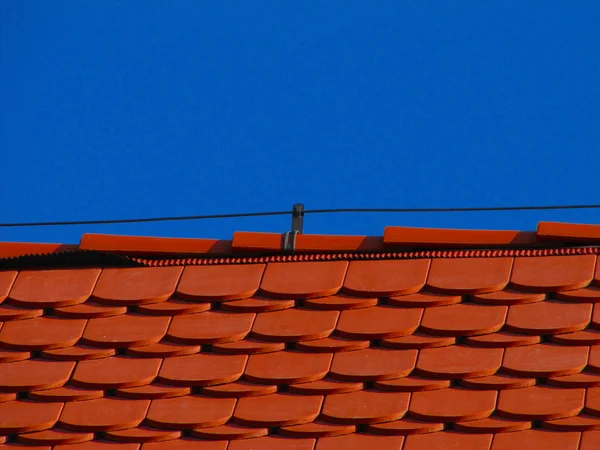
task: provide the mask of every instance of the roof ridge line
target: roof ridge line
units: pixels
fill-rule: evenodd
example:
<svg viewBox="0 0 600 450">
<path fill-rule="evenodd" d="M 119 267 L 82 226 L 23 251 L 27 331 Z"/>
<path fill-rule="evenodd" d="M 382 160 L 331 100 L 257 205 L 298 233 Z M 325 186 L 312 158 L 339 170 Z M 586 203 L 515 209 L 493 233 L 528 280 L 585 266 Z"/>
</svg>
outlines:
<svg viewBox="0 0 600 450">
<path fill-rule="evenodd" d="M 416 249 L 358 252 L 319 252 L 288 254 L 275 253 L 237 254 L 178 255 L 177 257 L 161 255 L 140 257 L 138 256 L 92 250 L 71 250 L 55 253 L 34 254 L 0 259 L 0 270 L 17 270 L 28 268 L 104 266 L 109 267 L 158 267 L 192 265 L 215 265 L 260 264 L 275 262 L 294 262 L 354 260 L 387 260 L 437 258 L 451 259 L 457 258 L 537 257 L 600 254 L 600 246 L 596 245 L 586 246 L 556 246 L 541 248 L 508 248 L 436 249 Z"/>
</svg>

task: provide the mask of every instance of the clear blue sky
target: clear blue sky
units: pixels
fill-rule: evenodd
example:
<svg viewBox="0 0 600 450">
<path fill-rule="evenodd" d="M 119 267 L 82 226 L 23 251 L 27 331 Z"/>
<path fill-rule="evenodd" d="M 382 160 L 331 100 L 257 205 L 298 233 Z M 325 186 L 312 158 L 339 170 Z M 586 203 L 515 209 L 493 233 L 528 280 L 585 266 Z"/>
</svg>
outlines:
<svg viewBox="0 0 600 450">
<path fill-rule="evenodd" d="M 0 222 L 128 218 L 289 209 L 297 201 L 309 208 L 495 206 L 519 204 L 600 203 L 598 173 L 600 162 L 600 1 L 292 1 L 113 1 L 1 0 L 0 5 L 1 36 L 0 99 Z M 600 211 L 396 215 L 392 214 L 306 216 L 306 233 L 381 234 L 386 225 L 476 228 L 533 229 L 540 219 L 600 224 Z M 0 241 L 78 242 L 84 232 L 185 237 L 229 238 L 235 230 L 285 232 L 290 225 L 288 216 L 199 222 L 13 229 L 0 228 Z"/>
</svg>

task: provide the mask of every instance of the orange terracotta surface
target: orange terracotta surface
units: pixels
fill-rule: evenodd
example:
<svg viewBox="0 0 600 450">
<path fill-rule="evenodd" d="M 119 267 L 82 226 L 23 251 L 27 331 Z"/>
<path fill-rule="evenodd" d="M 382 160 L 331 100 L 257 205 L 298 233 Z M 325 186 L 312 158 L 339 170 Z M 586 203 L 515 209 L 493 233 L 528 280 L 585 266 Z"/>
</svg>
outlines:
<svg viewBox="0 0 600 450">
<path fill-rule="evenodd" d="M 0 270 L 0 435 L 6 442 L 0 448 L 35 448 L 51 450 L 347 450 L 371 448 L 386 450 L 502 450 L 512 448 L 594 450 L 600 447 L 600 280 L 596 228 L 541 225 L 537 233 L 452 231 L 447 233 L 417 229 L 387 229 L 386 238 L 302 236 L 295 255 L 281 252 L 281 235 L 238 234 L 232 245 L 213 240 L 171 240 L 88 235 L 79 248 L 130 256 L 131 267 L 104 265 L 45 266 Z M 552 243 L 584 242 L 588 247 L 546 249 Z M 429 250 L 398 250 L 419 244 Z M 475 253 L 466 247 L 491 247 Z"/>
</svg>

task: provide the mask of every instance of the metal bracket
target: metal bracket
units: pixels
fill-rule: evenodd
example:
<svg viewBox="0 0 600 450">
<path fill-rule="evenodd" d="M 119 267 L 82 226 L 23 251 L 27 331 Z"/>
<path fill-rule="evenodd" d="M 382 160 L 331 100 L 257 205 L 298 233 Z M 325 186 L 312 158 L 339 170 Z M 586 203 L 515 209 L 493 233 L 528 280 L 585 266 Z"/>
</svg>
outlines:
<svg viewBox="0 0 600 450">
<path fill-rule="evenodd" d="M 304 217 L 304 205 L 299 203 L 293 206 L 292 215 L 292 227 L 291 231 L 287 231 L 284 235 L 283 250 L 287 252 L 295 253 L 296 247 L 296 241 L 297 235 L 303 233 Z"/>
</svg>

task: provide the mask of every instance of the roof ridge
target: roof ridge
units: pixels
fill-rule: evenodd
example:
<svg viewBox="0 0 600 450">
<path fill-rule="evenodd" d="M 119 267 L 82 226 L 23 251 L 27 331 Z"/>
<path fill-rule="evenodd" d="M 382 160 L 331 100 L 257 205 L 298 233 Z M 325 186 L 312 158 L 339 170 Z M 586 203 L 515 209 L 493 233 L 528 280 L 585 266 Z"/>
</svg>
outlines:
<svg viewBox="0 0 600 450">
<path fill-rule="evenodd" d="M 437 251 L 507 249 L 545 249 L 549 247 L 574 247 L 590 245 L 600 245 L 600 225 L 575 224 L 554 222 L 540 222 L 536 231 L 486 230 L 405 227 L 386 226 L 383 236 L 359 236 L 304 234 L 295 235 L 293 254 L 330 254 L 350 252 L 355 253 L 384 253 L 424 249 Z M 0 260 L 8 258 L 82 251 L 96 251 L 145 258 L 162 258 L 187 256 L 206 257 L 218 255 L 229 258 L 258 255 L 273 254 L 281 256 L 291 254 L 286 249 L 286 233 L 235 232 L 232 240 L 193 238 L 171 238 L 116 235 L 85 233 L 78 245 L 23 243 L 0 243 Z"/>
</svg>

